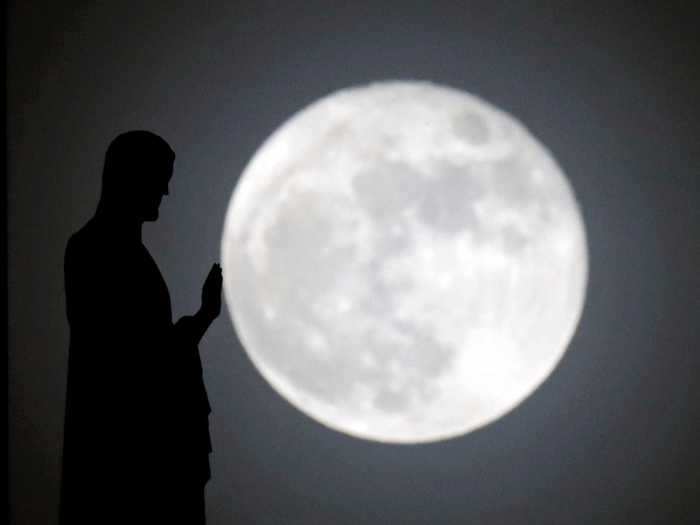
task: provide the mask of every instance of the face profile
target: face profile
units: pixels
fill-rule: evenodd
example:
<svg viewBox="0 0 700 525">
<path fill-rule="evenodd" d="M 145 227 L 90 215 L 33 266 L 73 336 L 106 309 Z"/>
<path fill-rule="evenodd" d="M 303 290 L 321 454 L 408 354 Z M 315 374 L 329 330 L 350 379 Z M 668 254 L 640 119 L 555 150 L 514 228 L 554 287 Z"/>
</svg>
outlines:
<svg viewBox="0 0 700 525">
<path fill-rule="evenodd" d="M 99 207 L 114 210 L 120 210 L 120 215 L 127 215 L 140 222 L 153 221 L 157 220 L 162 199 L 169 191 L 168 185 L 173 173 L 175 153 L 164 139 L 153 133 L 141 129 L 124 133 L 116 137 L 109 146 L 105 158 L 102 193 Z"/>
<path fill-rule="evenodd" d="M 136 202 L 135 210 L 139 219 L 143 221 L 154 221 L 158 219 L 159 215 L 159 208 L 162 202 L 162 198 L 169 194 L 169 183 L 172 177 L 173 171 L 173 163 L 164 162 L 159 165 L 149 166 L 147 172 L 144 170 L 139 177 L 143 182 L 138 191 L 134 195 Z"/>
</svg>

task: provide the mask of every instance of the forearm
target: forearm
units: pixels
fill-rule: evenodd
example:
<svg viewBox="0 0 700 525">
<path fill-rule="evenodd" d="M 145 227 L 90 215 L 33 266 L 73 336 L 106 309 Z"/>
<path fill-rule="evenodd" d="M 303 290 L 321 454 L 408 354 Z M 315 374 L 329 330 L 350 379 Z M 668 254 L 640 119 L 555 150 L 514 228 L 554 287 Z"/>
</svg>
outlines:
<svg viewBox="0 0 700 525">
<path fill-rule="evenodd" d="M 194 320 L 194 335 L 198 344 L 213 321 L 213 319 L 208 315 L 200 308 L 193 316 Z"/>
<path fill-rule="evenodd" d="M 209 315 L 201 309 L 193 315 L 181 318 L 174 326 L 176 337 L 178 339 L 183 339 L 195 345 L 198 345 L 213 320 Z"/>
</svg>

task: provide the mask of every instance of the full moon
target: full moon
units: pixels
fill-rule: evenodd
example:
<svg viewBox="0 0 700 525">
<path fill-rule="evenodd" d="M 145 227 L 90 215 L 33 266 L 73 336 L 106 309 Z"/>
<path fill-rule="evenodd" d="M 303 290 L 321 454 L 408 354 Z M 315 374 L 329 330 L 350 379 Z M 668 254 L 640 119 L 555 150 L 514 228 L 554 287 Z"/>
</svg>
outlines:
<svg viewBox="0 0 700 525">
<path fill-rule="evenodd" d="M 391 81 L 344 89 L 320 99 L 289 118 L 258 149 L 238 181 L 225 217 L 222 252 L 225 295 L 239 339 L 255 367 L 270 385 L 299 410 L 325 426 L 356 437 L 388 443 L 422 443 L 457 437 L 494 421 L 521 403 L 548 377 L 562 357 L 578 324 L 584 302 L 588 267 L 584 225 L 572 188 L 552 155 L 517 119 L 478 97 L 456 89 L 427 82 Z"/>
</svg>

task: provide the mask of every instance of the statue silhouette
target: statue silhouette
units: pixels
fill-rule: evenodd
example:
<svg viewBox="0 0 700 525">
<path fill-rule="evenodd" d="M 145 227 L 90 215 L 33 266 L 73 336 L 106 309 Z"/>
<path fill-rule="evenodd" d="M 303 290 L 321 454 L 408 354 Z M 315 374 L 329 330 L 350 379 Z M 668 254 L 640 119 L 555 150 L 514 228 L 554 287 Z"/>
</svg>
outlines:
<svg viewBox="0 0 700 525">
<path fill-rule="evenodd" d="M 130 131 L 115 138 L 106 152 L 101 196 L 95 215 L 68 240 L 65 255 L 65 294 L 70 336 L 61 497 L 61 524 L 68 525 L 79 523 L 205 523 L 204 486 L 210 477 L 209 456 L 211 449 L 208 425 L 210 409 L 203 380 L 198 343 L 221 309 L 221 268 L 214 263 L 203 285 L 200 311 L 173 324 L 169 291 L 154 260 L 142 243 L 141 232 L 143 221 L 157 221 L 160 201 L 167 193 L 176 155 L 161 137 L 146 131 Z"/>
</svg>

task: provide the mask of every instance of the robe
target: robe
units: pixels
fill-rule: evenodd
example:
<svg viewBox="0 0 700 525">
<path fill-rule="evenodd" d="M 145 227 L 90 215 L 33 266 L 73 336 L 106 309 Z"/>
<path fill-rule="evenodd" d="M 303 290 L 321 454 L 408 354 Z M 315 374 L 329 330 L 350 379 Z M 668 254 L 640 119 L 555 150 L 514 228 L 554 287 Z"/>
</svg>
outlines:
<svg viewBox="0 0 700 525">
<path fill-rule="evenodd" d="M 67 244 L 64 263 L 66 304 L 70 333 L 61 494 L 61 524 L 66 525 L 81 523 L 116 523 L 203 522 L 203 488 L 210 475 L 208 456 L 211 451 L 208 424 L 209 404 L 202 376 L 202 370 L 197 343 L 180 323 L 173 325 L 169 292 L 158 267 L 138 236 L 128 234 L 118 225 L 98 215 L 70 238 Z M 201 513 L 202 520 L 185 518 L 190 513 Z"/>
</svg>

